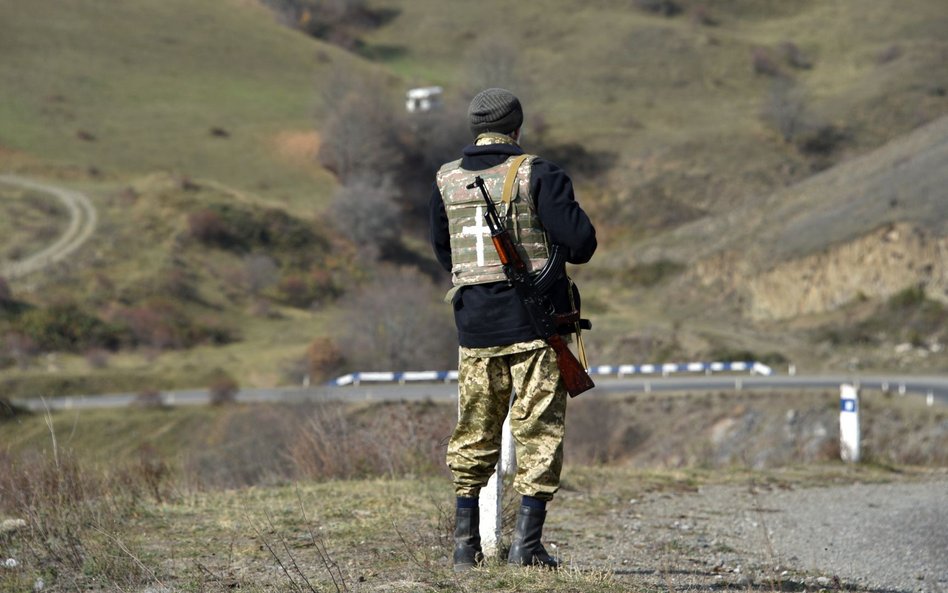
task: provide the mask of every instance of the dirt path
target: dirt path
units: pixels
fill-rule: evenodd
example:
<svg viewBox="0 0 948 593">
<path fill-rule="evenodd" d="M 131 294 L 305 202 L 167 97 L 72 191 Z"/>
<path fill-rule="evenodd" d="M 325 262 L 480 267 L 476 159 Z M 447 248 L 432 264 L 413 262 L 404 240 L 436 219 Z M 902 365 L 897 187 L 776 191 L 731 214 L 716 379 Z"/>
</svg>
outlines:
<svg viewBox="0 0 948 593">
<path fill-rule="evenodd" d="M 899 480 L 892 483 L 855 483 L 814 487 L 780 484 L 702 486 L 693 491 L 677 492 L 659 491 L 629 500 L 616 500 L 605 512 L 555 518 L 549 535 L 562 538 L 566 546 L 560 551 L 582 569 L 613 570 L 620 579 L 640 587 L 666 588 L 671 591 L 706 590 L 727 587 L 749 590 L 794 590 L 843 589 L 852 591 L 942 593 L 948 589 L 948 473 L 919 480 Z M 583 494 L 568 493 L 557 504 L 559 513 L 588 505 L 570 499 Z"/>
<path fill-rule="evenodd" d="M 21 260 L 10 262 L 0 262 L 0 276 L 10 279 L 19 278 L 36 272 L 67 257 L 91 237 L 97 227 L 97 212 L 87 196 L 79 192 L 18 176 L 9 174 L 1 174 L 0 183 L 3 183 L 50 194 L 58 198 L 68 210 L 70 219 L 67 231 L 53 243 L 41 251 Z"/>
</svg>

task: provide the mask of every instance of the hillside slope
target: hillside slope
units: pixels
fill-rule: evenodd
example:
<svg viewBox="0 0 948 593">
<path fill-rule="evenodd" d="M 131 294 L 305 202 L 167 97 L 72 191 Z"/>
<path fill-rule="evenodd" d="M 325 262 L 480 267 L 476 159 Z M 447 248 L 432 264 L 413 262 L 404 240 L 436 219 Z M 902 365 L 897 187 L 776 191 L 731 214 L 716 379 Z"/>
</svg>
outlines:
<svg viewBox="0 0 948 593">
<path fill-rule="evenodd" d="M 420 311 L 450 319 L 427 281 L 447 282 L 433 267 L 423 230 L 431 163 L 455 158 L 468 97 L 482 86 L 507 85 L 522 96 L 527 113 L 524 147 L 565 165 L 599 231 L 600 249 L 590 266 L 575 272 L 596 328 L 590 345 L 596 361 L 604 364 L 760 354 L 784 361 L 813 351 L 814 336 L 798 329 L 844 323 L 854 300 L 861 320 L 899 290 L 922 282 L 935 297 L 943 285 L 944 208 L 937 189 L 945 180 L 934 168 L 944 153 L 923 134 L 941 134 L 939 124 L 866 162 L 859 157 L 948 113 L 945 30 L 948 19 L 942 0 L 751 1 L 585 2 L 451 4 L 429 0 L 373 0 L 363 5 L 372 24 L 350 31 L 343 47 L 281 25 L 271 10 L 254 0 L 145 3 L 109 7 L 80 2 L 57 5 L 0 1 L 0 169 L 83 191 L 102 214 L 97 235 L 50 273 L 10 281 L 1 294 L 20 310 L 44 311 L 65 299 L 93 317 L 109 320 L 116 310 L 141 312 L 156 287 L 192 322 L 208 316 L 227 331 L 227 344 L 178 342 L 189 347 L 148 349 L 126 339 L 117 353 L 50 352 L 15 331 L 0 336 L 0 373 L 23 393 L 144 388 L 204 381 L 205 372 L 218 368 L 255 387 L 300 379 L 299 363 L 314 338 L 358 348 L 352 328 L 334 322 L 365 282 L 398 274 L 409 279 L 402 295 L 362 317 L 419 319 Z M 295 265 L 308 246 L 280 254 L 266 241 L 246 241 L 238 252 L 194 239 L 210 209 L 218 215 L 290 217 L 328 239 L 311 248 L 333 265 L 332 299 L 290 299 L 287 290 L 326 281 L 324 267 Z M 63 219 L 46 203 L 24 207 L 24 193 L 3 190 L 0 216 L 29 218 L 0 238 L 0 252 L 18 260 L 43 249 Z M 359 199 L 369 205 L 357 222 L 381 223 L 398 242 L 366 257 L 333 218 Z M 446 108 L 426 120 L 404 114 L 402 93 L 412 85 L 443 85 Z M 390 169 L 363 171 L 370 186 L 349 186 L 341 162 L 315 158 L 326 147 Z M 364 196 L 376 189 L 397 220 L 385 220 Z M 417 356 L 397 364 L 426 369 L 432 362 L 414 348 L 395 348 Z M 936 308 L 912 323 L 945 327 Z M 349 200 L 329 209 L 342 186 Z M 863 163 L 860 168 L 830 169 L 840 163 Z M 899 182 L 896 208 L 887 191 Z M 393 314 L 392 303 L 418 308 Z M 878 266 L 901 256 L 906 266 Z"/>
<path fill-rule="evenodd" d="M 747 311 L 753 318 L 785 318 L 834 310 L 858 297 L 886 298 L 916 283 L 924 285 L 930 297 L 948 302 L 948 177 L 948 117 L 944 117 L 865 156 L 855 158 L 782 191 L 749 202 L 735 211 L 686 225 L 644 247 L 640 252 L 643 259 L 659 257 L 692 263 L 692 271 L 686 280 L 727 292 L 742 291 L 748 292 Z"/>
</svg>

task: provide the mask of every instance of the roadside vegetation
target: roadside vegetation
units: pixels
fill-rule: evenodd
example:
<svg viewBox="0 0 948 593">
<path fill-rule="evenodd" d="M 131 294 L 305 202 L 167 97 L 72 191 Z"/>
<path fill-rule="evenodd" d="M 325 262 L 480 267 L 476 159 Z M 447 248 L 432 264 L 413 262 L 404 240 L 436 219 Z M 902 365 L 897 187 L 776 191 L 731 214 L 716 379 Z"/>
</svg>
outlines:
<svg viewBox="0 0 948 593">
<path fill-rule="evenodd" d="M 585 569 L 596 550 L 566 548 L 572 567 L 559 572 L 512 569 L 497 563 L 464 578 L 451 572 L 453 497 L 443 457 L 455 414 L 453 405 L 428 403 L 312 403 L 293 405 L 222 405 L 182 409 L 163 407 L 159 396 L 128 409 L 28 414 L 0 404 L 0 428 L 5 436 L 0 461 L 0 557 L 16 561 L 0 566 L 2 590 L 31 590 L 41 581 L 44 590 L 309 591 L 521 591 L 621 591 L 648 589 L 693 563 L 695 550 L 644 539 L 662 561 L 655 574 L 624 570 L 629 567 Z M 571 402 L 564 484 L 546 537 L 564 547 L 583 530 L 570 517 L 606 513 L 615 504 L 660 492 L 669 496 L 713 484 L 769 484 L 782 488 L 802 488 L 860 481 L 915 480 L 948 466 L 948 415 L 911 398 L 864 392 L 862 399 L 866 460 L 856 468 L 839 463 L 837 436 L 828 427 L 839 420 L 836 394 L 640 395 L 633 398 L 578 399 Z M 509 489 L 505 507 L 509 537 L 515 498 Z M 706 587 L 718 582 L 713 572 L 693 576 Z"/>
</svg>

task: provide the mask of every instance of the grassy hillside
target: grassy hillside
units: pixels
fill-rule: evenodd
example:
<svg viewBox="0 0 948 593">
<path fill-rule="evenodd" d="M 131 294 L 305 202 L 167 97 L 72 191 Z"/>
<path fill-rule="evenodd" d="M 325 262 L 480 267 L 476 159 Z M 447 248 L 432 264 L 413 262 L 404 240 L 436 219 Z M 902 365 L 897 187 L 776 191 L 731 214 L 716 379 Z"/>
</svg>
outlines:
<svg viewBox="0 0 948 593">
<path fill-rule="evenodd" d="M 107 176 L 149 173 L 158 170 L 218 179 L 249 190 L 261 190 L 287 204 L 310 207 L 324 200 L 333 179 L 309 163 L 283 159 L 287 135 L 313 131 L 321 105 L 318 84 L 337 63 L 350 68 L 353 60 L 343 52 L 291 32 L 276 23 L 268 11 L 249 2 L 155 2 L 107 7 L 84 3 L 48 4 L 7 1 L 0 3 L 0 31 L 4 56 L 0 69 L 0 142 L 5 149 L 26 152 L 53 166 L 70 165 L 95 169 Z"/>
<path fill-rule="evenodd" d="M 851 2 L 621 2 L 459 5 L 378 0 L 364 4 L 375 17 L 341 48 L 281 25 L 270 10 L 253 1 L 151 3 L 106 8 L 82 2 L 50 7 L 0 0 L 0 169 L 64 184 L 87 192 L 101 215 L 100 231 L 65 264 L 9 284 L 15 302 L 40 310 L 70 300 L 104 321 L 129 310 L 155 312 L 152 296 L 171 300 L 175 314 L 194 326 L 225 329 L 225 344 L 196 340 L 170 348 L 127 341 L 106 356 L 82 347 L 41 359 L 17 337 L 6 341 L 0 379 L 11 394 L 162 388 L 204 383 L 220 369 L 249 386 L 298 381 L 307 347 L 320 335 L 359 351 L 351 325 L 339 322 L 362 285 L 393 264 L 431 271 L 420 221 L 428 178 L 411 172 L 419 161 L 452 159 L 461 140 L 400 115 L 404 88 L 440 83 L 448 96 L 443 118 L 462 117 L 469 94 L 486 85 L 506 85 L 522 95 L 527 112 L 525 146 L 562 163 L 574 174 L 582 203 L 597 224 L 602 247 L 589 268 L 576 271 L 595 330 L 589 344 L 595 362 L 619 363 L 746 355 L 782 362 L 804 359 L 815 368 L 848 359 L 815 356 L 813 327 L 831 328 L 848 318 L 843 310 L 818 318 L 761 325 L 749 312 L 760 299 L 742 272 L 697 262 L 710 243 L 745 252 L 763 273 L 876 231 L 880 224 L 929 224 L 934 240 L 943 230 L 937 172 L 918 176 L 897 209 L 886 209 L 886 189 L 940 156 L 937 142 L 896 139 L 947 113 L 944 30 L 948 16 L 939 0 Z M 332 195 L 346 180 L 337 157 L 330 172 L 315 158 L 320 147 L 345 144 L 352 158 L 403 158 L 411 164 L 394 173 L 408 192 L 399 198 L 401 240 L 368 257 L 332 219 Z M 288 249 L 257 241 L 235 250 L 195 239 L 191 217 L 216 208 L 216 214 L 260 221 L 278 210 L 321 239 Z M 48 196 L 30 195 L 3 186 L 0 253 L 13 258 L 36 251 L 65 224 Z M 402 298 L 418 310 L 394 312 L 366 301 L 372 315 L 410 320 L 426 310 L 446 322 L 450 312 L 436 304 L 444 276 L 407 283 L 423 289 Z M 328 281 L 312 275 L 328 267 L 334 299 L 295 300 L 285 291 Z M 937 357 L 902 362 L 880 355 L 873 366 L 940 369 Z M 875 306 L 903 287 L 901 276 L 868 297 Z M 792 208 L 794 222 L 771 235 L 759 230 Z M 858 158 L 892 141 L 897 142 L 868 161 Z M 428 368 L 430 357 L 397 364 Z M 335 353 L 329 348 L 320 364 L 331 369 Z M 842 163 L 843 167 L 808 181 L 809 176 Z"/>
</svg>

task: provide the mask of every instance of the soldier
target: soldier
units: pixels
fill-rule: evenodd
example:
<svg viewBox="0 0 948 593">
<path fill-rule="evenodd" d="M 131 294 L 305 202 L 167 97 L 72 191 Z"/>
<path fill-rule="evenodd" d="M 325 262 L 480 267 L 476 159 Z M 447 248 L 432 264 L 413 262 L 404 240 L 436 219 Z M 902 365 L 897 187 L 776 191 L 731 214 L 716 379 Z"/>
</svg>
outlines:
<svg viewBox="0 0 948 593">
<path fill-rule="evenodd" d="M 551 244 L 565 250 L 567 263 L 582 264 L 590 260 L 597 246 L 594 226 L 576 201 L 570 177 L 560 167 L 537 156 L 525 154 L 519 145 L 523 113 L 519 99 L 506 89 L 490 88 L 473 97 L 468 114 L 474 142 L 463 149 L 462 158 L 441 166 L 430 201 L 430 239 L 438 262 L 452 274 L 453 287 L 446 298 L 452 303 L 459 339 L 459 418 L 448 446 L 447 461 L 453 475 L 456 494 L 454 569 L 461 573 L 482 561 L 479 532 L 478 494 L 495 470 L 500 453 L 502 430 L 512 389 L 516 396 L 510 406 L 511 430 L 515 441 L 517 468 L 513 487 L 522 496 L 508 563 L 558 568 L 559 560 L 549 555 L 540 542 L 548 503 L 558 489 L 562 464 L 567 394 L 563 386 L 553 350 L 537 335 L 520 300 L 507 281 L 483 218 L 483 196 L 467 187 L 478 175 L 483 178 L 524 260 L 531 270 L 541 270 L 549 257 Z M 563 270 L 548 292 L 557 312 L 578 310 L 578 293 Z"/>
</svg>

